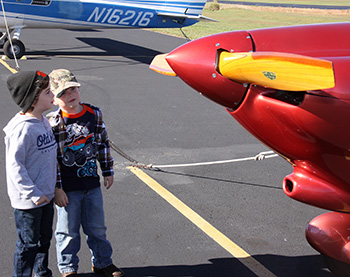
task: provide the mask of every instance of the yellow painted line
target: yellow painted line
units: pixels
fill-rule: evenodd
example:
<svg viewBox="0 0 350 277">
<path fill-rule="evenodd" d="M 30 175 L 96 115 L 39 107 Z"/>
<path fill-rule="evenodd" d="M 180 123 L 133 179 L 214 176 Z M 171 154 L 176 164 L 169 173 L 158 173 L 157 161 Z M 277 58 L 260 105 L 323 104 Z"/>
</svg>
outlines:
<svg viewBox="0 0 350 277">
<path fill-rule="evenodd" d="M 199 228 L 233 256 L 238 259 L 242 263 L 253 272 L 260 277 L 267 276 L 271 277 L 275 275 L 266 268 L 260 263 L 252 257 L 245 251 L 227 237 L 199 215 L 180 200 L 170 192 L 163 187 L 148 175 L 138 168 L 131 166 L 128 169 L 163 198 L 182 214 Z"/>
<path fill-rule="evenodd" d="M 18 71 L 17 70 L 12 68 L 2 59 L 0 59 L 0 63 L 4 65 L 11 73 L 17 73 Z"/>
</svg>

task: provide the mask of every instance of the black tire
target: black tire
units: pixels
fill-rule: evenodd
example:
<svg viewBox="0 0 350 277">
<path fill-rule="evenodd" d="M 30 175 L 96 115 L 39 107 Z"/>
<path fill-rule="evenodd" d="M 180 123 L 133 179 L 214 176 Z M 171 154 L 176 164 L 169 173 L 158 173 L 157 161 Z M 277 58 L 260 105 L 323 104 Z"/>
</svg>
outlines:
<svg viewBox="0 0 350 277">
<path fill-rule="evenodd" d="M 90 141 L 86 143 L 84 147 L 84 155 L 88 158 L 92 157 L 94 153 L 93 149 L 94 151 L 93 144 L 90 142 L 92 141 Z"/>
<path fill-rule="evenodd" d="M 75 160 L 75 156 L 72 150 L 68 149 L 64 154 L 63 157 L 63 161 L 62 161 L 64 165 L 68 166 L 72 166 L 74 164 Z"/>
<path fill-rule="evenodd" d="M 15 39 L 13 39 L 12 42 L 14 50 L 15 55 L 17 59 L 20 59 L 25 53 L 25 47 L 23 43 L 19 40 Z M 8 39 L 4 44 L 3 49 L 4 53 L 8 58 L 13 59 L 14 59 L 14 55 L 12 51 L 10 42 Z"/>
</svg>

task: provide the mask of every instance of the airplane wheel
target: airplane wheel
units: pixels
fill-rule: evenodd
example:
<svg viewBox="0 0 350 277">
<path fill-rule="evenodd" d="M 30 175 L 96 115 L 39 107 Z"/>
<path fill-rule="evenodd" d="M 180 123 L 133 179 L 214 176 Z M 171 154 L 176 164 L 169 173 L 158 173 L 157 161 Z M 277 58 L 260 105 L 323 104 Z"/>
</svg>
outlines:
<svg viewBox="0 0 350 277">
<path fill-rule="evenodd" d="M 348 264 L 330 257 L 329 256 L 323 255 L 327 268 L 336 276 L 343 277 L 349 276 L 350 268 L 350 264 Z"/>
<path fill-rule="evenodd" d="M 14 59 L 14 55 L 15 54 L 16 58 L 19 59 L 24 55 L 25 51 L 25 47 L 23 43 L 20 40 L 14 39 L 12 41 L 14 52 L 13 54 L 11 46 L 10 41 L 8 40 L 4 43 L 3 50 L 6 56 L 11 59 Z"/>
</svg>

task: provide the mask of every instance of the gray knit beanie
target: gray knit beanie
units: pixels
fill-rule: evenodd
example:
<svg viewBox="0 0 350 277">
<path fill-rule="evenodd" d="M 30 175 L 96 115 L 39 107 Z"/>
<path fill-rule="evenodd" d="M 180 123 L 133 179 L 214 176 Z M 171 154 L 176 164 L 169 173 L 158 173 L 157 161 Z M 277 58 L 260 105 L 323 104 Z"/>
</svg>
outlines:
<svg viewBox="0 0 350 277">
<path fill-rule="evenodd" d="M 24 113 L 28 111 L 28 110 L 32 105 L 36 97 L 40 90 L 40 86 L 41 86 L 45 78 L 49 78 L 46 74 L 40 71 L 24 71 L 11 75 L 7 80 L 7 85 L 11 95 L 15 103 L 21 108 Z"/>
</svg>

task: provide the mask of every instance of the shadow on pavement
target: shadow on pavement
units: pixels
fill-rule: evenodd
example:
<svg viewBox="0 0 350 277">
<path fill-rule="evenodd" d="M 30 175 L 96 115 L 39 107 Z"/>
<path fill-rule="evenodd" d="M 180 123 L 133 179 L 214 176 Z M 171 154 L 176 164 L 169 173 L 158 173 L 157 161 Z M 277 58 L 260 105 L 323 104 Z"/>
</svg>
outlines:
<svg viewBox="0 0 350 277">
<path fill-rule="evenodd" d="M 122 56 L 138 63 L 150 64 L 154 57 L 155 56 L 162 53 L 158 51 L 148 48 L 137 45 L 106 38 L 90 37 L 78 37 L 76 39 L 83 42 L 88 46 L 81 46 L 73 47 L 61 48 L 33 51 L 30 50 L 26 51 L 26 55 L 32 55 L 57 56 L 73 56 L 90 57 L 88 56 L 99 57 Z M 101 50 L 103 51 L 97 51 L 94 49 Z"/>
<path fill-rule="evenodd" d="M 208 264 L 190 265 L 171 265 L 128 268 L 122 268 L 127 277 L 194 277 L 249 277 L 257 276 L 240 262 L 240 260 L 235 258 L 223 258 L 221 259 L 211 259 Z M 263 265 L 276 276 L 281 277 L 315 277 L 328 277 L 335 276 L 327 269 L 326 269 L 321 255 L 290 257 L 274 255 L 257 255 L 253 257 Z M 91 273 L 80 274 L 78 275 L 87 277 L 98 276 Z"/>
</svg>

